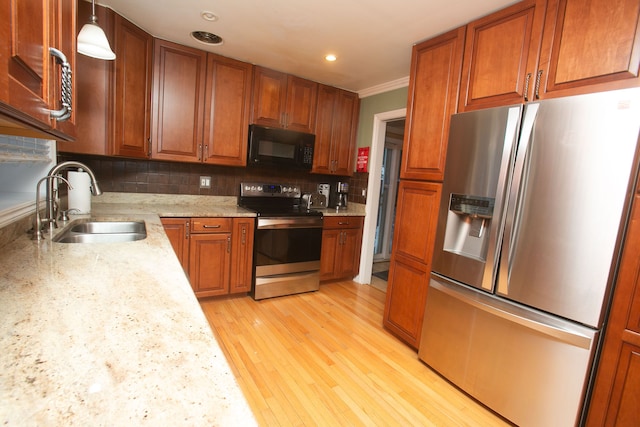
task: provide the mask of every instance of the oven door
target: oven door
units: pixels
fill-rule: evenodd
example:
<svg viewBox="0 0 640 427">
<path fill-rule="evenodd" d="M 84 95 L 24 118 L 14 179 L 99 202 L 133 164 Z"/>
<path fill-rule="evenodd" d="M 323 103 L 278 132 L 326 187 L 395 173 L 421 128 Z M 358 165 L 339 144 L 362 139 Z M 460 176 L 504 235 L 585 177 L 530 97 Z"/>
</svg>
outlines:
<svg viewBox="0 0 640 427">
<path fill-rule="evenodd" d="M 255 299 L 259 299 L 315 290 L 319 289 L 319 275 L 323 217 L 302 217 L 278 217 L 258 218 L 254 244 L 254 270 L 255 282 L 251 294 Z"/>
</svg>

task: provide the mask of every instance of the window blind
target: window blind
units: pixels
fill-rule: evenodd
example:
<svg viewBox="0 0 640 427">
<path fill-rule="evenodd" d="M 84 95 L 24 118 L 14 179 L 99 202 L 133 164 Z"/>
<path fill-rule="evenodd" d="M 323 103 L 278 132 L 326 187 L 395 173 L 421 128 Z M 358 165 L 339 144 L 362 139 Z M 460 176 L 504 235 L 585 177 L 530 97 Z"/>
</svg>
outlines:
<svg viewBox="0 0 640 427">
<path fill-rule="evenodd" d="M 0 162 L 23 163 L 48 163 L 52 160 L 53 141 L 49 140 L 28 137 L 4 135 L 0 135 Z"/>
</svg>

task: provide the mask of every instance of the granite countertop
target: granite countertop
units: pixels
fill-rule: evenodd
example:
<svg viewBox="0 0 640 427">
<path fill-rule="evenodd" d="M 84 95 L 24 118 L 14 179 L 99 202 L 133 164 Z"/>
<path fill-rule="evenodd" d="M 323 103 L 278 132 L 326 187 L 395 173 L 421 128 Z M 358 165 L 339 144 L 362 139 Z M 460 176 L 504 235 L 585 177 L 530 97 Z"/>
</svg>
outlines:
<svg viewBox="0 0 640 427">
<path fill-rule="evenodd" d="M 26 234 L 0 250 L 0 314 L 2 318 L 0 336 L 0 421 L 4 425 L 167 425 L 209 426 L 220 425 L 255 425 L 255 420 L 182 270 L 156 212 L 138 204 L 132 213 L 125 212 L 127 204 L 120 204 L 121 213 L 114 212 L 117 203 L 95 204 L 91 217 L 100 220 L 145 220 L 148 238 L 136 242 L 99 244 L 53 244 L 48 237 L 38 244 Z"/>
<path fill-rule="evenodd" d="M 111 193 L 92 198 L 92 215 L 72 215 L 71 220 L 89 217 L 96 220 L 145 220 L 148 238 L 136 242 L 100 244 L 70 244 L 52 243 L 50 234 L 41 242 L 32 241 L 26 233 L 0 250 L 0 314 L 2 318 L 0 334 L 0 421 L 5 425 L 175 425 L 204 426 L 227 425 L 255 425 L 255 420 L 190 286 L 160 222 L 160 217 L 254 217 L 255 213 L 236 207 L 236 197 Z M 353 204 L 346 210 L 322 209 L 324 215 L 364 215 L 364 205 Z"/>
</svg>

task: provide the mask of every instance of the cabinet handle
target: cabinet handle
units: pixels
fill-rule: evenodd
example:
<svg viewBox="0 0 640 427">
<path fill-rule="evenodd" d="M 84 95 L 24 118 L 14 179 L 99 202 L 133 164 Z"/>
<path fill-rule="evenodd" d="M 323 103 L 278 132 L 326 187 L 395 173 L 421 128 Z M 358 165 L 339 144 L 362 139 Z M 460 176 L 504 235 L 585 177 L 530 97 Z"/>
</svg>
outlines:
<svg viewBox="0 0 640 427">
<path fill-rule="evenodd" d="M 246 227 L 243 227 L 242 230 L 242 241 L 241 239 L 242 245 L 244 245 L 246 244 L 246 236 L 247 232 Z"/>
<path fill-rule="evenodd" d="M 205 144 L 204 146 L 204 150 L 205 152 L 203 157 L 203 161 L 206 161 L 208 157 L 208 144 Z"/>
<path fill-rule="evenodd" d="M 203 228 L 206 229 L 216 229 L 221 227 L 221 225 L 211 225 L 203 224 Z"/>
<path fill-rule="evenodd" d="M 185 231 L 185 239 L 189 240 L 190 228 L 190 222 L 188 221 L 186 222 Z"/>
<path fill-rule="evenodd" d="M 152 153 L 151 142 L 151 137 L 147 138 L 147 155 L 150 159 Z"/>
<path fill-rule="evenodd" d="M 198 161 L 201 161 L 202 159 L 202 144 L 199 144 L 198 147 Z"/>
<path fill-rule="evenodd" d="M 526 76 L 524 88 L 524 101 L 528 103 L 529 99 L 528 95 L 530 82 L 531 77 L 531 73 L 528 73 Z"/>
<path fill-rule="evenodd" d="M 338 225 L 349 225 L 349 224 L 348 220 L 347 222 L 338 222 Z"/>
<path fill-rule="evenodd" d="M 543 73 L 543 70 L 539 70 L 537 74 L 535 86 L 535 99 L 540 99 L 539 91 L 541 82 L 541 78 Z"/>
<path fill-rule="evenodd" d="M 65 55 L 59 50 L 49 46 L 49 54 L 55 58 L 56 63 L 60 64 L 62 69 L 61 82 L 61 102 L 62 108 L 59 110 L 50 110 L 50 117 L 55 119 L 58 121 L 66 121 L 71 117 L 72 107 L 72 74 L 71 67 Z"/>
<path fill-rule="evenodd" d="M 227 253 L 230 253 L 231 245 L 231 237 L 229 236 L 227 236 Z"/>
</svg>

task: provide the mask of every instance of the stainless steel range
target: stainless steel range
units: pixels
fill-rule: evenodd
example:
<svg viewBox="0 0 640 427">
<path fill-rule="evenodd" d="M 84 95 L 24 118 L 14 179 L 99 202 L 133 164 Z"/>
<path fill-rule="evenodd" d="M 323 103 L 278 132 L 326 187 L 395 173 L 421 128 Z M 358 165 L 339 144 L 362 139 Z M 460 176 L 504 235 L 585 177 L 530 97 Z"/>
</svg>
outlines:
<svg viewBox="0 0 640 427">
<path fill-rule="evenodd" d="M 254 245 L 254 272 L 252 289 L 250 294 L 255 300 L 318 290 L 323 219 L 322 213 L 314 210 L 308 210 L 301 199 L 301 191 L 298 186 L 290 184 L 256 183 L 241 183 L 238 206 L 256 212 L 257 216 Z"/>
</svg>

